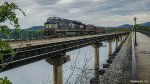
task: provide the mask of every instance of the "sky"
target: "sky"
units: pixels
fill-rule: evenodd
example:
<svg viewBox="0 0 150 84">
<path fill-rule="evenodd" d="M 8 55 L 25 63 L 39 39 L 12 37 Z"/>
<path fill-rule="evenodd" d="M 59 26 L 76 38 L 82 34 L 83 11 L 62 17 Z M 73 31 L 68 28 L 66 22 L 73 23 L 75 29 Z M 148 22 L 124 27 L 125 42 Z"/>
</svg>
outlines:
<svg viewBox="0 0 150 84">
<path fill-rule="evenodd" d="M 21 12 L 16 11 L 22 29 L 23 28 L 28 28 L 34 26 L 44 25 L 44 23 L 47 19 L 49 17 L 54 17 L 52 16 L 64 18 L 72 20 L 80 21 L 87 24 L 93 24 L 99 26 L 112 27 L 119 26 L 123 24 L 133 24 L 134 22 L 133 18 L 136 17 L 137 17 L 137 23 L 141 23 L 148 22 L 150 21 L 150 0 L 0 0 L 0 4 L 1 4 L 5 1 L 12 2 L 16 3 L 26 14 L 28 16 L 24 17 L 21 13 Z M 10 24 L 8 23 L 6 22 L 6 24 Z"/>
</svg>

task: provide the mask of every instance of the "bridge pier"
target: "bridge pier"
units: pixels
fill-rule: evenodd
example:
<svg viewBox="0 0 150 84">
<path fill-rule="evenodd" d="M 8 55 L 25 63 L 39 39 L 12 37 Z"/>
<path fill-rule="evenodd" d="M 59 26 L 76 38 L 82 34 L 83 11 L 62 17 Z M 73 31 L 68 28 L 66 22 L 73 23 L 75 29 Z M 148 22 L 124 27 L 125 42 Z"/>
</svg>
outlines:
<svg viewBox="0 0 150 84">
<path fill-rule="evenodd" d="M 98 43 L 96 43 L 91 46 L 94 48 L 94 52 L 95 56 L 94 57 L 94 67 L 95 73 L 94 74 L 94 78 L 99 78 L 98 72 L 99 68 L 99 50 L 100 44 Z"/>
<path fill-rule="evenodd" d="M 120 45 L 122 43 L 124 39 L 124 35 L 120 36 Z"/>
<path fill-rule="evenodd" d="M 54 84 L 63 84 L 63 76 L 62 65 L 58 66 L 53 66 L 53 76 Z"/>
<path fill-rule="evenodd" d="M 93 44 L 92 45 L 93 49 L 94 47 L 94 55 L 95 53 L 94 58 L 94 79 L 93 77 L 90 81 L 90 84 L 99 84 L 99 80 L 100 82 L 99 77 L 99 58 L 100 56 L 99 47 L 103 45 L 102 44 L 101 41 L 99 44 L 98 42 Z"/>
<path fill-rule="evenodd" d="M 109 40 L 108 41 L 109 44 L 108 49 L 108 56 L 112 55 L 112 39 L 111 39 Z"/>
<path fill-rule="evenodd" d="M 122 39 L 125 40 L 126 35 L 124 35 L 123 34 Z"/>
<path fill-rule="evenodd" d="M 118 39 L 118 48 L 120 46 L 121 42 L 121 36 L 119 36 Z"/>
<path fill-rule="evenodd" d="M 120 36 L 120 41 L 122 44 L 123 38 L 122 40 L 123 36 Z"/>
<path fill-rule="evenodd" d="M 115 49 L 119 48 L 118 47 L 118 38 L 114 39 L 116 40 L 116 44 Z"/>
<path fill-rule="evenodd" d="M 58 55 L 60 56 L 50 57 L 46 58 L 46 60 L 49 64 L 53 65 L 53 78 L 54 84 L 63 84 L 63 74 L 62 65 L 70 60 L 70 56 L 68 55 Z"/>
</svg>

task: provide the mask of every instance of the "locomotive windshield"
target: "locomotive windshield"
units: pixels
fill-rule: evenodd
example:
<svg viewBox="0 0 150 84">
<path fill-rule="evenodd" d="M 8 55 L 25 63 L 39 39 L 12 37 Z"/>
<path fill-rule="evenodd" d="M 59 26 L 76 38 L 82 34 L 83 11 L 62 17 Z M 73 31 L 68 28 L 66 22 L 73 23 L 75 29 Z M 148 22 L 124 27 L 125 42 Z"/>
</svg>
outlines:
<svg viewBox="0 0 150 84">
<path fill-rule="evenodd" d="M 53 24 L 57 24 L 57 20 L 55 19 L 48 19 L 46 23 Z"/>
<path fill-rule="evenodd" d="M 47 20 L 45 24 L 44 24 L 46 28 L 53 29 L 57 29 L 57 25 L 58 23 L 57 19 L 53 18 L 52 19 L 50 18 L 48 19 Z"/>
</svg>

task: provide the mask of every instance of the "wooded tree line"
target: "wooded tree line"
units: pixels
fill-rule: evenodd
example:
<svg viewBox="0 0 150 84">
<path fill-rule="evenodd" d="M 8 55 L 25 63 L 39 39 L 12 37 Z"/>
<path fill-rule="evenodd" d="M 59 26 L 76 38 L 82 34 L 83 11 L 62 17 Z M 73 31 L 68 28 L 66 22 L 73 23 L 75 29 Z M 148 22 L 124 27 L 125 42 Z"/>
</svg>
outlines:
<svg viewBox="0 0 150 84">
<path fill-rule="evenodd" d="M 127 31 L 131 31 L 131 28 L 106 28 L 106 32 L 110 33 L 114 33 Z"/>
<path fill-rule="evenodd" d="M 138 31 L 143 31 L 150 32 L 150 26 L 146 26 L 138 25 L 136 27 Z"/>
<path fill-rule="evenodd" d="M 39 39 L 44 37 L 44 33 L 43 30 L 30 30 L 24 29 L 22 30 L 21 30 L 18 32 L 14 30 L 10 30 L 10 34 L 12 35 L 2 34 L 1 33 L 0 38 L 5 39 L 10 39 L 19 40 L 32 39 Z"/>
<path fill-rule="evenodd" d="M 106 28 L 106 31 L 109 33 L 115 32 L 115 33 L 119 32 L 128 31 L 132 31 L 132 28 Z M 135 26 L 137 30 L 138 31 L 150 32 L 150 26 L 137 25 Z M 134 29 L 134 28 L 133 27 L 133 29 Z"/>
</svg>

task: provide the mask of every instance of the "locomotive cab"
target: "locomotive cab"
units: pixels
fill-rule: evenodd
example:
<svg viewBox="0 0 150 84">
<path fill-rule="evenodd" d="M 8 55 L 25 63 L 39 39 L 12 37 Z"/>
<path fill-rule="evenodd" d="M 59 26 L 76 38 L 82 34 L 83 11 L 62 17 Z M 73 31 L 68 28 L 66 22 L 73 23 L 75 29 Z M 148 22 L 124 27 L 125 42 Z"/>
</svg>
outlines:
<svg viewBox="0 0 150 84">
<path fill-rule="evenodd" d="M 44 22 L 45 30 L 44 29 L 45 33 L 44 31 L 45 36 L 52 36 L 53 37 L 56 33 L 56 31 L 58 27 L 58 23 L 56 19 L 60 19 L 56 17 L 49 17 L 45 23 Z"/>
</svg>

